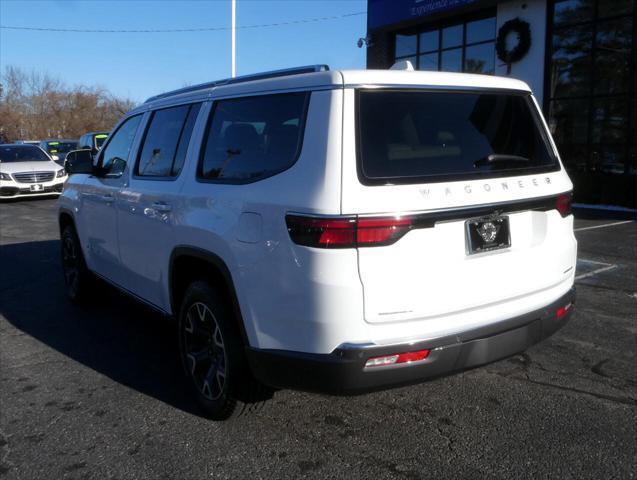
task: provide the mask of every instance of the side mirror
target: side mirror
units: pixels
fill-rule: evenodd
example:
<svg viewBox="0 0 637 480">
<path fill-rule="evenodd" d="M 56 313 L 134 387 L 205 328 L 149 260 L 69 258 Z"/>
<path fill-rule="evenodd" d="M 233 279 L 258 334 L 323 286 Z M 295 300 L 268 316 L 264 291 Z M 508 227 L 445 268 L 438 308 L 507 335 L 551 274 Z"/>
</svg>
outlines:
<svg viewBox="0 0 637 480">
<path fill-rule="evenodd" d="M 91 150 L 75 150 L 68 153 L 66 157 L 64 167 L 69 175 L 81 173 L 82 174 L 89 174 L 93 173 L 93 158 Z"/>
</svg>

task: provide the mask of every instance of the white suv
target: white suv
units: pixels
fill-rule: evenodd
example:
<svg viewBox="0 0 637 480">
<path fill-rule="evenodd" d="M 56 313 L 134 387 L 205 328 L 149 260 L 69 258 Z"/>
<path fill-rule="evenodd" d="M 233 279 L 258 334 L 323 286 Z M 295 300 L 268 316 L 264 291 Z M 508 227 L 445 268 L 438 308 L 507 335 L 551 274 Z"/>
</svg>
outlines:
<svg viewBox="0 0 637 480">
<path fill-rule="evenodd" d="M 331 71 L 320 65 L 210 83 L 153 97 L 124 117 L 92 163 L 87 152 L 73 152 L 67 159 L 71 177 L 59 202 L 63 264 L 70 298 L 82 299 L 94 274 L 179 321 L 179 344 L 185 370 L 201 405 L 214 418 L 226 418 L 255 386 L 287 387 L 335 393 L 351 393 L 404 384 L 490 362 L 521 351 L 557 331 L 573 313 L 576 248 L 570 204 L 572 187 L 530 88 L 520 81 L 489 76 L 407 71 Z"/>
</svg>

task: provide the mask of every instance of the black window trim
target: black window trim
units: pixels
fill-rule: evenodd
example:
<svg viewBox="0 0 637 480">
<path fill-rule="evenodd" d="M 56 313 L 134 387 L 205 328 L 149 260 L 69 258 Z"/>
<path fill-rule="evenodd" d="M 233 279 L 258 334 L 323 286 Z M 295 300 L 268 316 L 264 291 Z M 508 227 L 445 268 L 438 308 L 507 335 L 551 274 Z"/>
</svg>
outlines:
<svg viewBox="0 0 637 480">
<path fill-rule="evenodd" d="M 465 88 L 459 89 L 437 88 L 387 88 L 375 89 L 357 88 L 355 94 L 355 131 L 356 169 L 359 182 L 365 186 L 413 185 L 463 181 L 509 177 L 558 172 L 562 169 L 560 159 L 547 132 L 539 112 L 531 98 L 532 93 L 515 90 L 503 89 L 481 89 Z M 524 169 L 489 171 L 472 174 L 450 174 L 425 176 L 391 177 L 370 178 L 365 175 L 362 166 L 361 148 L 360 95 L 362 91 L 385 92 L 422 92 L 441 93 L 503 94 L 519 96 L 526 98 L 530 108 L 532 116 L 547 147 L 549 154 L 554 161 L 553 165 L 547 166 L 531 167 Z"/>
<path fill-rule="evenodd" d="M 143 122 L 143 118 L 146 112 L 136 112 L 136 113 L 128 115 L 121 119 L 114 130 L 110 133 L 106 141 L 98 153 L 94 166 L 100 171 L 102 170 L 103 161 L 106 149 L 110 144 L 112 140 L 122 127 L 130 120 L 136 117 L 141 117 L 139 122 Z M 118 175 L 114 175 L 106 173 L 101 174 L 99 177 L 113 179 L 120 178 L 125 174 L 126 168 Z M 137 136 L 140 125 L 138 125 L 131 149 L 135 144 L 135 137 Z M 127 169 L 129 166 L 129 159 L 126 159 Z M 131 153 L 134 153 L 129 151 L 129 158 Z"/>
<path fill-rule="evenodd" d="M 204 183 L 228 185 L 243 185 L 255 183 L 272 177 L 280 174 L 292 168 L 297 162 L 303 149 L 305 134 L 305 129 L 309 112 L 309 106 L 313 89 L 301 89 L 303 90 L 286 91 L 271 93 L 262 93 L 241 95 L 214 99 L 208 116 L 199 147 L 199 153 L 196 171 L 196 181 L 199 183 Z M 209 132 L 218 106 L 220 102 L 252 98 L 293 94 L 304 93 L 305 97 L 301 120 L 299 126 L 300 132 L 298 146 L 292 161 L 286 168 L 271 172 L 267 175 L 248 179 L 217 179 L 207 178 L 202 175 L 202 170 Z"/>
<path fill-rule="evenodd" d="M 146 123 L 144 132 L 137 153 L 131 177 L 137 180 L 152 181 L 176 181 L 185 169 L 185 162 L 187 159 L 188 148 L 186 151 L 186 158 L 180 172 L 176 175 L 161 176 L 141 175 L 138 172 L 139 165 L 146 139 L 156 112 L 163 110 L 185 106 L 189 108 L 177 141 L 177 147 L 175 151 L 176 156 L 183 133 L 184 129 L 193 106 L 198 104 L 200 106 L 197 118 L 202 110 L 202 105 L 206 102 L 200 101 L 191 102 L 176 104 L 167 106 L 163 106 L 149 110 L 149 117 Z M 171 173 L 174 166 L 175 157 L 172 158 Z M 191 133 L 191 140 L 197 120 L 195 118 L 195 124 Z"/>
</svg>

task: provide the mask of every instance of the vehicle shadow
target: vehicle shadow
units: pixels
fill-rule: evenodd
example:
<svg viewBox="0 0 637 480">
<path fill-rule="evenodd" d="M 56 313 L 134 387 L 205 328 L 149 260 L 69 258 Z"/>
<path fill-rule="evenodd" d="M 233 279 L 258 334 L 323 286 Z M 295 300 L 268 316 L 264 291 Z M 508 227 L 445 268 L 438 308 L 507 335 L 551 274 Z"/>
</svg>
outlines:
<svg viewBox="0 0 637 480">
<path fill-rule="evenodd" d="M 201 411 L 190 397 L 186 380 L 182 372 L 177 349 L 175 324 L 102 282 L 97 282 L 95 300 L 86 306 L 76 306 L 66 298 L 59 258 L 59 240 L 0 245 L 0 314 L 16 328 L 66 356 L 124 385 L 192 414 L 201 415 Z"/>
</svg>

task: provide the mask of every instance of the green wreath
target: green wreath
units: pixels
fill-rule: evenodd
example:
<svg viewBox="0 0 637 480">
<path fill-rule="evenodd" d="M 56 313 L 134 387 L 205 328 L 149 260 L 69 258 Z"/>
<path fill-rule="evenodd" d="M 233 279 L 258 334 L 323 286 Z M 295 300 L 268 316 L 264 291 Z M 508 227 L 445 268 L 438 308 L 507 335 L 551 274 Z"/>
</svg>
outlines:
<svg viewBox="0 0 637 480">
<path fill-rule="evenodd" d="M 498 35 L 496 41 L 496 51 L 498 58 L 507 64 L 511 64 L 519 61 L 527 54 L 531 46 L 531 35 L 529 23 L 518 18 L 515 18 L 504 23 L 498 31 Z M 517 33 L 519 41 L 517 45 L 511 50 L 507 50 L 506 39 L 510 33 Z"/>
</svg>

